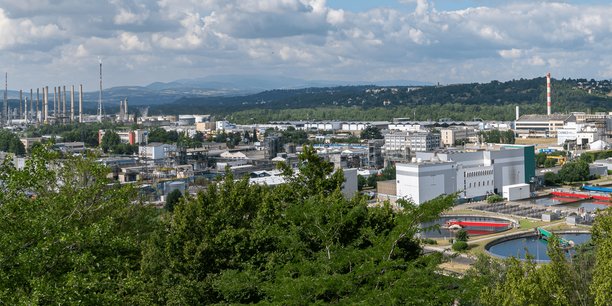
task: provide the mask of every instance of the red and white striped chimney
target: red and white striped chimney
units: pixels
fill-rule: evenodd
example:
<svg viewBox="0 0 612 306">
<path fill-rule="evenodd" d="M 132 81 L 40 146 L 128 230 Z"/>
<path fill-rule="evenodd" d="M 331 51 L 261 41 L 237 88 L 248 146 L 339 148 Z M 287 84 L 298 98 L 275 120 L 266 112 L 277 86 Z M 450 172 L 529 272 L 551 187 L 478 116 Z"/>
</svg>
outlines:
<svg viewBox="0 0 612 306">
<path fill-rule="evenodd" d="M 546 74 L 547 86 L 547 115 L 551 115 L 551 77 L 550 73 L 548 73 Z"/>
</svg>

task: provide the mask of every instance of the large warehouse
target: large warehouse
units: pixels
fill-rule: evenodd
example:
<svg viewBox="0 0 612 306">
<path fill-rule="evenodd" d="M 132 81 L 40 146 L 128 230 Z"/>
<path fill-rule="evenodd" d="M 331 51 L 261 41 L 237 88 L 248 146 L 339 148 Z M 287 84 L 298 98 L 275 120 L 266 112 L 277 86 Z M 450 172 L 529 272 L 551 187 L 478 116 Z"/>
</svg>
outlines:
<svg viewBox="0 0 612 306">
<path fill-rule="evenodd" d="M 411 199 L 417 204 L 423 203 L 440 195 L 458 192 L 460 198 L 469 199 L 480 198 L 492 193 L 501 193 L 504 186 L 530 182 L 535 175 L 535 154 L 533 146 L 508 145 L 503 147 L 499 150 L 473 151 L 418 152 L 412 163 L 396 164 L 397 198 Z"/>
</svg>

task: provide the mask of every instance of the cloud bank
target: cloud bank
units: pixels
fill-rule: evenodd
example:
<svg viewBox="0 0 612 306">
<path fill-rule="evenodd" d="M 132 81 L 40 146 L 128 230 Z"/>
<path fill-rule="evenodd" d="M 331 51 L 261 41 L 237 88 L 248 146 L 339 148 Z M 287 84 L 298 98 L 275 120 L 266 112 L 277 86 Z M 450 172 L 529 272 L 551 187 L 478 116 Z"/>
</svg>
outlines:
<svg viewBox="0 0 612 306">
<path fill-rule="evenodd" d="M 84 83 L 86 87 L 95 88 L 98 56 L 104 58 L 106 86 L 146 84 L 152 82 L 219 74 L 263 74 L 312 79 L 367 80 L 407 79 L 446 83 L 485 81 L 540 76 L 549 71 L 556 77 L 612 78 L 612 58 L 607 55 L 612 45 L 612 5 L 595 5 L 542 1 L 519 1 L 455 10 L 438 10 L 434 1 L 419 0 L 403 1 L 400 7 L 353 11 L 349 8 L 332 8 L 323 0 L 167 0 L 151 1 L 135 0 L 87 1 L 65 0 L 0 0 L 0 69 L 8 71 L 13 85 L 28 88 L 54 83 Z"/>
</svg>

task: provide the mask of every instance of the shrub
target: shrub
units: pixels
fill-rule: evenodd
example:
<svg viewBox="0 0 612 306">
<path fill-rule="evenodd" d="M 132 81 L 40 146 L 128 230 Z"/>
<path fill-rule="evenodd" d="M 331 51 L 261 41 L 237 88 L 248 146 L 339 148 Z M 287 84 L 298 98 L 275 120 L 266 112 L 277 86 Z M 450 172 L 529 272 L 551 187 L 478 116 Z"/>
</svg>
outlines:
<svg viewBox="0 0 612 306">
<path fill-rule="evenodd" d="M 452 244 L 452 250 L 457 251 L 462 251 L 468 249 L 468 245 L 467 242 L 463 241 L 458 241 Z"/>
<path fill-rule="evenodd" d="M 468 231 L 464 229 L 460 229 L 460 230 L 456 232 L 455 236 L 455 240 L 458 241 L 464 241 L 464 242 L 468 241 L 469 237 Z"/>
<path fill-rule="evenodd" d="M 422 243 L 430 245 L 437 245 L 437 241 L 433 239 L 427 238 L 422 240 Z"/>
<path fill-rule="evenodd" d="M 491 194 L 493 195 L 488 196 L 486 200 L 487 200 L 487 203 L 494 203 L 503 201 L 505 199 L 501 196 L 496 194 Z"/>
</svg>

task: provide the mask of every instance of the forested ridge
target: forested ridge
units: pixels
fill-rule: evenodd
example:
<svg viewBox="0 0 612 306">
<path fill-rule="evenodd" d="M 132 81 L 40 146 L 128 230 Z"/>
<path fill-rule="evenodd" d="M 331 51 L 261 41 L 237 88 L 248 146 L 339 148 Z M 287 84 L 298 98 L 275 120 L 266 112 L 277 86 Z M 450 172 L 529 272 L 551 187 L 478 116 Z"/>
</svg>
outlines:
<svg viewBox="0 0 612 306">
<path fill-rule="evenodd" d="M 273 120 L 322 120 L 326 119 L 349 120 L 387 120 L 393 117 L 415 117 L 419 120 L 447 118 L 459 120 L 470 120 L 476 117 L 493 120 L 512 120 L 514 116 L 514 106 L 521 106 L 523 113 L 544 113 L 546 109 L 546 79 L 542 78 L 513 80 L 505 82 L 494 81 L 487 83 L 476 83 L 441 86 L 408 87 L 404 86 L 347 86 L 341 87 L 273 90 L 247 96 L 182 98 L 173 103 L 152 107 L 151 113 L 189 114 L 194 113 L 209 113 L 224 117 L 231 117 L 237 122 L 246 123 L 250 121 Z M 553 80 L 553 111 L 558 112 L 583 111 L 608 111 L 612 99 L 608 95 L 612 89 L 609 81 L 602 81 L 574 79 Z"/>
<path fill-rule="evenodd" d="M 108 169 L 95 163 L 92 158 L 65 157 L 39 146 L 23 169 L 16 169 L 8 160 L 1 165 L 0 174 L 3 190 L 0 197 L 0 303 L 11 305 L 83 304 L 88 305 L 180 305 L 247 304 L 302 305 L 310 304 L 423 305 L 450 305 L 456 301 L 464 305 L 606 305 L 612 298 L 611 255 L 612 245 L 612 216 L 609 210 L 596 220 L 593 231 L 594 240 L 569 260 L 551 243 L 552 263 L 541 267 L 513 260 L 501 261 L 483 257 L 464 278 L 443 275 L 437 266 L 444 260 L 439 253 L 424 254 L 418 236 L 420 223 L 433 220 L 453 205 L 454 195 L 442 196 L 419 206 L 400 200 L 403 210 L 397 211 L 388 206 L 369 207 L 365 198 L 358 195 L 349 200 L 343 197 L 340 189 L 344 179 L 341 171 L 333 172 L 333 167 L 317 155 L 312 147 L 305 147 L 300 157 L 299 174 L 284 165 L 281 169 L 290 182 L 274 188 L 249 184 L 247 179 L 237 180 L 228 175 L 195 196 L 182 197 L 168 210 L 154 208 L 143 204 L 133 186 L 114 184 L 107 178 Z"/>
</svg>

